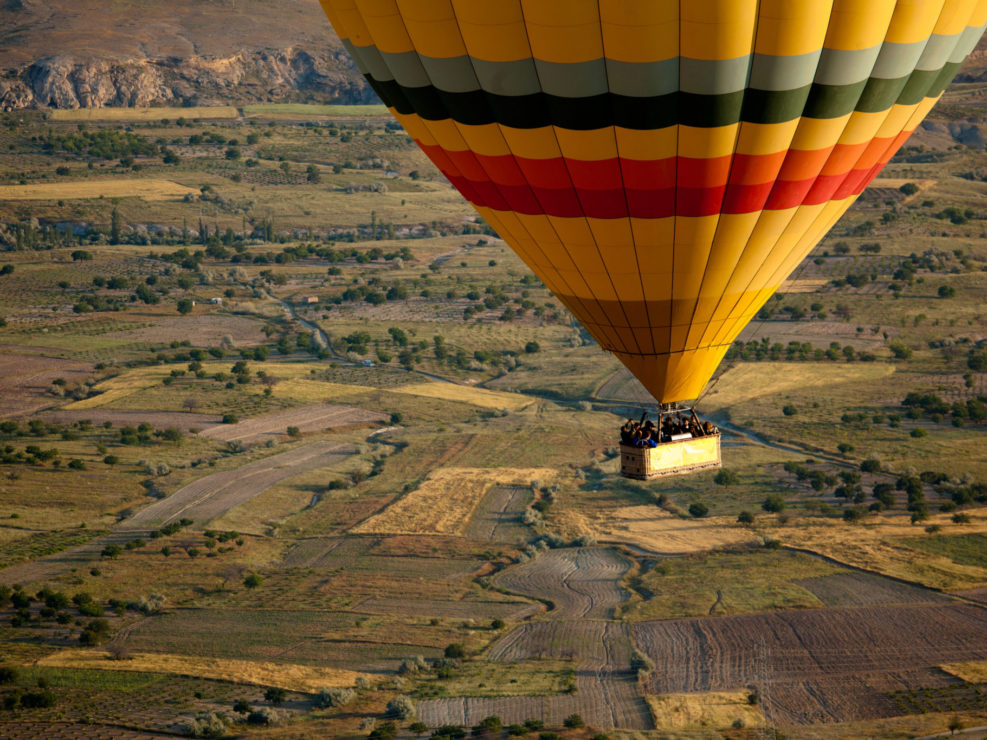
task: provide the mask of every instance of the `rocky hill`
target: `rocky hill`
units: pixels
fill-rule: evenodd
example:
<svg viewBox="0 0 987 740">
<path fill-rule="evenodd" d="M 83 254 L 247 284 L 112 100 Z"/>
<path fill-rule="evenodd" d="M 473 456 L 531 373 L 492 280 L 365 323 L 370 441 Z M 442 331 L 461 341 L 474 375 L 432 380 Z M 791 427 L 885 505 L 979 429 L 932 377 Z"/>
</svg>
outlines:
<svg viewBox="0 0 987 740">
<path fill-rule="evenodd" d="M 349 58 L 315 0 L 172 0 L 166 4 L 153 0 L 0 0 L 0 109 L 170 105 L 201 105 L 275 101 L 366 103 L 377 99 Z"/>
</svg>

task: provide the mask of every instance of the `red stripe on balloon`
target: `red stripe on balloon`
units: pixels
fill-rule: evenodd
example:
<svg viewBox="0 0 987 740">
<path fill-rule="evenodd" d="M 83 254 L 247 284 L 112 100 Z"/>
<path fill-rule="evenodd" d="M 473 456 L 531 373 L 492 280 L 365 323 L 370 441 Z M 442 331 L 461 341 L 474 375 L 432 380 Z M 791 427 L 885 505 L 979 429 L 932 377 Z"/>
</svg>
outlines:
<svg viewBox="0 0 987 740">
<path fill-rule="evenodd" d="M 627 159 L 581 160 L 564 158 L 534 159 L 511 156 L 486 156 L 467 151 L 449 151 L 435 145 L 421 147 L 456 188 L 474 205 L 525 214 L 613 219 L 630 217 L 652 219 L 674 216 L 699 217 L 721 213 L 738 214 L 788 209 L 803 205 L 815 205 L 860 194 L 911 134 L 910 130 L 892 138 L 875 139 L 863 145 L 842 145 L 820 150 L 793 150 L 764 155 L 738 155 L 705 159 L 678 157 L 649 161 Z"/>
</svg>

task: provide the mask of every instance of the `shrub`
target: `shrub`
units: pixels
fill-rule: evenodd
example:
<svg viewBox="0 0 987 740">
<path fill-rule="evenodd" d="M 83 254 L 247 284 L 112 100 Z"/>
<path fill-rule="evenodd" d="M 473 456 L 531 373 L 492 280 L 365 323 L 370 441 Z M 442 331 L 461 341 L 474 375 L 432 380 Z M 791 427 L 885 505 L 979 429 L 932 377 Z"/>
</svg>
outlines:
<svg viewBox="0 0 987 740">
<path fill-rule="evenodd" d="M 737 518 L 737 522 L 743 524 L 752 524 L 754 521 L 754 516 L 751 512 L 747 511 L 741 511 Z"/>
<path fill-rule="evenodd" d="M 786 504 L 784 497 L 779 494 L 769 494 L 762 504 L 762 507 L 765 511 L 773 513 L 779 513 L 785 510 Z"/>
<path fill-rule="evenodd" d="M 387 714 L 402 720 L 414 718 L 416 714 L 416 707 L 414 702 L 410 697 L 404 696 L 399 696 L 387 703 L 386 708 Z"/>
<path fill-rule="evenodd" d="M 275 710 L 269 707 L 262 707 L 251 712 L 247 717 L 247 723 L 253 725 L 274 726 L 280 723 L 281 719 L 281 715 Z"/>
<path fill-rule="evenodd" d="M 43 708 L 55 706 L 56 701 L 56 697 L 51 691 L 43 690 L 42 691 L 30 692 L 21 695 L 20 700 L 21 706 L 27 708 Z"/>
<path fill-rule="evenodd" d="M 333 708 L 342 707 L 353 701 L 356 697 L 356 693 L 353 689 L 345 688 L 324 688 L 315 696 L 315 703 L 318 708 Z"/>
<path fill-rule="evenodd" d="M 252 573 L 247 576 L 244 580 L 244 586 L 249 589 L 253 589 L 258 587 L 263 584 L 263 579 L 259 574 Z"/>
<path fill-rule="evenodd" d="M 583 718 L 578 714 L 572 714 L 565 718 L 563 723 L 566 728 L 582 728 L 585 724 Z"/>
<path fill-rule="evenodd" d="M 690 515 L 696 518 L 700 518 L 705 517 L 708 513 L 708 508 L 704 503 L 697 502 L 690 505 L 688 509 Z"/>
<path fill-rule="evenodd" d="M 287 692 L 285 689 L 278 687 L 270 687 L 264 691 L 264 699 L 277 707 L 284 702 L 287 697 Z"/>
<path fill-rule="evenodd" d="M 782 411 L 785 416 L 792 416 L 798 414 L 798 409 L 793 405 L 790 404 L 783 406 Z"/>
<path fill-rule="evenodd" d="M 714 482 L 719 485 L 727 486 L 736 484 L 740 482 L 739 476 L 733 471 L 722 469 L 714 476 Z"/>
<path fill-rule="evenodd" d="M 926 437 L 929 433 L 924 429 L 920 428 L 916 428 L 911 430 L 910 435 L 913 438 L 921 438 Z"/>
<path fill-rule="evenodd" d="M 445 657 L 451 659 L 462 659 L 466 657 L 466 650 L 464 645 L 460 643 L 452 643 L 447 645 L 444 651 Z"/>
</svg>

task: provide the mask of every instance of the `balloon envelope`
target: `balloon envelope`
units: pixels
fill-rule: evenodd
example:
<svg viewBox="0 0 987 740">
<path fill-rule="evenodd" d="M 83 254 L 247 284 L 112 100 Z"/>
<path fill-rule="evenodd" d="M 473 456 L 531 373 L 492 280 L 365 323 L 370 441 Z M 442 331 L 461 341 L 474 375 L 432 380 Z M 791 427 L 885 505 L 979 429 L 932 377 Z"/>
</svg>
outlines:
<svg viewBox="0 0 987 740">
<path fill-rule="evenodd" d="M 320 0 L 339 35 L 375 90 L 427 155 L 602 345 L 617 356 L 658 400 L 667 402 L 698 397 L 733 340 L 894 154 L 929 111 L 985 31 L 987 0 L 444 0 Z"/>
</svg>

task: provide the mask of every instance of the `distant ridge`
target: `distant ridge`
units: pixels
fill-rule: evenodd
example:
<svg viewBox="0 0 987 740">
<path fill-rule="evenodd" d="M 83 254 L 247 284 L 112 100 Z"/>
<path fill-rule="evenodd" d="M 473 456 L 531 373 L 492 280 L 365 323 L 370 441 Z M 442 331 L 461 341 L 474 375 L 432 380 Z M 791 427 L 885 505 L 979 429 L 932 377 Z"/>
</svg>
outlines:
<svg viewBox="0 0 987 740">
<path fill-rule="evenodd" d="M 370 103 L 379 101 L 351 62 L 316 0 L 176 0 L 166 3 L 147 2 L 138 4 L 121 0 L 0 0 L 0 110 L 126 106 L 241 104 L 260 102 Z"/>
</svg>

